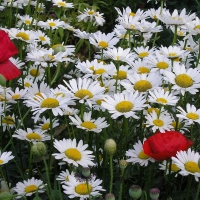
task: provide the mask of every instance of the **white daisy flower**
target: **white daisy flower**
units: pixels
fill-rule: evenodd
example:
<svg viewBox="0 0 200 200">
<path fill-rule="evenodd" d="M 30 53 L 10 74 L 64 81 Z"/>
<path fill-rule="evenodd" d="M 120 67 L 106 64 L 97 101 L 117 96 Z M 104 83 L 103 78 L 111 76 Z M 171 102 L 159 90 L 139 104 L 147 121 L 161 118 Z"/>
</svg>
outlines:
<svg viewBox="0 0 200 200">
<path fill-rule="evenodd" d="M 72 139 L 64 139 L 62 140 L 55 140 L 54 143 L 54 147 L 61 153 L 56 153 L 52 154 L 56 159 L 60 159 L 65 162 L 69 164 L 73 164 L 74 166 L 78 167 L 79 165 L 83 167 L 93 166 L 95 165 L 92 161 L 94 156 L 90 154 L 94 153 L 93 152 L 85 149 L 88 147 L 88 143 L 84 145 L 82 140 L 79 141 L 77 145 L 76 140 L 77 139 L 70 140 Z"/>
<path fill-rule="evenodd" d="M 167 172 L 165 173 L 168 174 L 169 174 L 169 169 L 171 173 L 176 173 L 180 170 L 180 169 L 174 162 L 174 161 L 171 162 L 171 166 L 170 167 L 170 163 L 165 160 L 163 162 L 159 164 L 159 169 Z M 177 175 L 177 174 L 174 176 L 176 177 Z"/>
<path fill-rule="evenodd" d="M 168 114 L 166 112 L 158 114 L 154 111 L 151 113 L 146 115 L 145 117 L 147 121 L 145 123 L 146 127 L 151 127 L 152 131 L 155 132 L 158 130 L 162 133 L 163 133 L 167 130 L 168 131 L 172 128 L 173 128 L 171 124 L 172 122 L 172 117 Z"/>
<path fill-rule="evenodd" d="M 134 163 L 132 164 L 139 163 L 140 165 L 141 166 L 147 166 L 149 161 L 154 162 L 155 162 L 155 160 L 144 153 L 143 146 L 143 144 L 146 139 L 146 137 L 143 141 L 143 143 L 140 141 L 139 141 L 133 145 L 133 149 L 128 149 L 130 150 L 126 151 L 126 156 L 129 157 L 126 161 L 129 162 Z"/>
<path fill-rule="evenodd" d="M 35 34 L 38 42 L 41 42 L 42 44 L 46 44 L 50 45 L 50 38 L 46 35 L 47 34 L 41 31 L 42 30 L 38 30 L 34 32 L 36 33 Z"/>
<path fill-rule="evenodd" d="M 29 78 L 23 78 L 25 79 L 20 78 L 18 81 L 18 82 L 20 85 L 26 87 L 24 88 L 28 88 L 33 84 L 33 80 L 35 79 Z"/>
<path fill-rule="evenodd" d="M 38 192 L 36 193 L 41 193 L 45 192 L 45 189 L 43 181 L 39 180 L 40 179 L 35 179 L 33 176 L 31 179 L 25 180 L 22 182 L 18 182 L 16 185 L 13 189 L 18 195 L 28 196 L 30 196 L 35 193 Z M 20 196 L 18 197 L 21 198 Z"/>
<path fill-rule="evenodd" d="M 17 86 L 15 89 L 15 91 L 11 91 L 11 90 L 7 92 L 11 95 L 12 100 L 16 100 L 23 99 L 27 93 L 28 88 L 27 90 L 27 88 L 23 89 L 19 89 Z"/>
<path fill-rule="evenodd" d="M 109 126 L 105 120 L 105 117 L 101 118 L 101 117 L 96 118 L 98 119 L 91 119 L 91 116 L 92 112 L 87 113 L 85 112 L 83 116 L 83 122 L 75 113 L 74 117 L 70 116 L 69 117 L 71 120 L 73 122 L 69 124 L 76 125 L 77 128 L 83 129 L 87 131 L 90 131 L 98 133 L 102 131 L 102 129 L 107 127 Z"/>
<path fill-rule="evenodd" d="M 49 134 L 45 134 L 46 130 L 42 131 L 38 129 L 32 130 L 31 128 L 27 128 L 27 131 L 25 131 L 21 129 L 16 130 L 15 133 L 17 134 L 14 134 L 11 136 L 17 138 L 21 140 L 26 140 L 26 141 L 35 143 L 39 141 L 43 141 L 50 140 L 50 136 Z"/>
<path fill-rule="evenodd" d="M 62 21 L 59 20 L 61 19 L 55 19 L 57 20 L 52 19 L 48 19 L 46 22 L 40 21 L 37 23 L 38 26 L 46 30 L 46 29 L 50 29 L 54 30 L 60 28 L 58 27 L 63 28 L 64 26 L 64 22 Z"/>
<path fill-rule="evenodd" d="M 146 101 L 143 95 L 138 93 L 137 91 L 133 94 L 134 93 L 124 94 L 120 93 L 114 94 L 114 96 L 113 97 L 109 96 L 105 96 L 104 100 L 101 104 L 101 106 L 108 110 L 109 113 L 111 113 L 111 117 L 114 119 L 118 118 L 120 116 L 124 116 L 127 118 L 132 117 L 136 119 L 140 118 L 136 115 L 136 111 L 142 110 L 146 105 L 145 102 Z"/>
<path fill-rule="evenodd" d="M 191 124 L 195 122 L 199 123 L 200 125 L 200 109 L 197 109 L 194 105 L 190 105 L 188 102 L 186 106 L 186 111 L 182 108 L 179 106 L 177 107 L 177 111 L 181 113 L 180 114 L 176 114 L 177 117 L 181 119 L 185 119 L 185 121 L 190 123 Z"/>
<path fill-rule="evenodd" d="M 138 58 L 144 59 L 145 57 L 145 59 L 149 56 L 153 54 L 155 50 L 155 48 L 149 49 L 150 47 L 149 46 L 145 47 L 141 47 L 143 46 L 134 48 L 134 50 L 136 53 Z"/>
<path fill-rule="evenodd" d="M 162 89 L 158 89 L 151 91 L 149 91 L 148 100 L 149 102 L 156 103 L 163 105 L 174 105 L 172 106 L 176 105 L 176 103 L 180 100 L 177 97 L 168 91 L 165 92 L 165 90 L 161 88 Z"/>
<path fill-rule="evenodd" d="M 193 35 L 199 35 L 200 33 L 200 18 L 196 17 L 194 20 L 188 23 L 186 23 L 186 28 L 187 26 L 188 30 L 190 36 Z"/>
<path fill-rule="evenodd" d="M 191 148 L 190 148 L 186 151 L 181 151 L 177 152 L 176 157 L 172 157 L 172 161 L 176 164 L 178 168 L 180 168 L 179 174 L 183 175 L 181 176 L 186 176 L 190 175 L 190 174 L 194 176 L 196 181 L 199 181 L 200 173 L 200 169 L 198 165 L 198 162 L 200 158 L 200 154 L 197 152 L 191 150 Z"/>
<path fill-rule="evenodd" d="M 73 8 L 74 7 L 73 3 L 66 3 L 65 1 L 59 0 L 52 0 L 53 4 L 53 6 L 55 6 L 65 8 Z"/>
<path fill-rule="evenodd" d="M 167 71 L 165 71 L 164 76 L 165 76 L 164 79 L 169 82 L 173 84 L 172 89 L 175 90 L 180 91 L 183 96 L 187 91 L 192 94 L 196 94 L 198 92 L 198 88 L 200 88 L 200 73 L 196 68 L 194 69 L 192 68 L 186 69 L 186 67 L 177 63 L 174 63 L 173 70 L 173 72 Z"/>
<path fill-rule="evenodd" d="M 101 191 L 105 191 L 100 185 L 102 182 L 102 180 L 98 179 L 96 179 L 96 176 L 92 175 L 86 180 L 87 179 L 82 179 L 79 177 L 71 175 L 69 175 L 69 181 L 65 182 L 62 186 L 64 190 L 64 193 L 67 194 L 70 199 L 78 197 L 81 200 L 88 199 L 90 194 L 91 198 L 101 195 L 99 192 Z"/>
<path fill-rule="evenodd" d="M 146 74 L 144 73 L 148 74 L 150 73 L 153 66 L 153 65 L 149 63 L 146 59 L 145 60 L 143 59 L 138 58 L 140 59 L 134 61 L 133 65 L 133 69 L 136 73 L 141 74 Z"/>
<path fill-rule="evenodd" d="M 31 25 L 35 25 L 36 24 L 36 20 L 32 17 L 26 14 L 27 15 L 21 15 L 17 14 L 16 16 L 19 20 L 16 26 L 16 27 L 20 27 L 19 28 L 23 26 L 24 25 L 26 26 L 24 27 L 29 27 Z"/>
<path fill-rule="evenodd" d="M 14 114 L 12 116 L 10 115 L 2 116 L 1 120 L 1 124 L 3 127 L 3 131 L 5 131 L 7 129 L 13 129 L 15 126 L 15 122 L 16 122 Z"/>
<path fill-rule="evenodd" d="M 6 164 L 7 163 L 15 157 L 13 156 L 11 151 L 7 152 L 3 152 L 3 154 L 0 149 L 0 166 Z"/>
<path fill-rule="evenodd" d="M 37 82 L 38 81 L 43 79 L 44 77 L 45 72 L 44 68 L 42 68 L 39 66 L 31 65 L 29 69 L 28 69 L 26 73 L 24 70 L 24 74 L 25 73 L 27 78 L 31 78 Z"/>
<path fill-rule="evenodd" d="M 19 59 L 20 58 L 16 58 L 10 57 L 9 60 L 19 69 L 21 69 L 22 66 L 26 64 Z"/>
<path fill-rule="evenodd" d="M 69 170 L 66 169 L 66 171 L 62 171 L 58 176 L 58 177 L 55 179 L 61 181 L 62 184 L 69 181 L 69 175 L 71 175 L 69 171 Z M 72 174 L 73 176 L 73 171 Z"/>
</svg>

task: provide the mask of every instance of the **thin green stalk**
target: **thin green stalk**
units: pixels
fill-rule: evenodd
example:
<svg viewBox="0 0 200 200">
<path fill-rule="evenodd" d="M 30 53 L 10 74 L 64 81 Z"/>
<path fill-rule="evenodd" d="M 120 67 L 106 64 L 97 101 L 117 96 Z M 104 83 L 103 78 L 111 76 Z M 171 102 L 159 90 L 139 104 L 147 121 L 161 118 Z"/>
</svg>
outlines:
<svg viewBox="0 0 200 200">
<path fill-rule="evenodd" d="M 118 200 L 121 200 L 122 198 L 123 185 L 123 181 L 124 169 L 122 169 L 121 178 L 120 184 L 120 188 L 119 193 Z"/>
<path fill-rule="evenodd" d="M 190 198 L 191 187 L 193 176 L 191 175 L 189 175 L 188 180 L 187 189 L 186 200 L 189 200 Z"/>
<path fill-rule="evenodd" d="M 53 111 L 49 110 L 49 114 L 50 124 L 49 126 L 50 130 L 50 136 L 51 138 L 50 145 L 49 160 L 49 172 L 51 168 L 50 169 L 51 165 L 51 159 L 53 151 L 53 125 L 52 112 Z"/>
<path fill-rule="evenodd" d="M 110 184 L 109 193 L 112 193 L 113 181 L 113 155 L 110 155 Z"/>
<path fill-rule="evenodd" d="M 199 50 L 198 57 L 196 63 L 195 67 L 196 66 L 197 67 L 199 63 L 200 59 L 200 37 L 199 39 Z"/>
<path fill-rule="evenodd" d="M 199 181 L 197 191 L 195 196 L 195 200 L 198 200 L 199 199 L 200 187 L 200 183 Z"/>
<path fill-rule="evenodd" d="M 129 147 L 128 146 L 128 141 L 129 133 L 128 126 L 129 122 L 128 117 L 127 119 L 124 115 L 124 123 L 125 137 L 125 147 Z M 125 148 L 125 149 L 126 149 L 127 148 Z"/>
<path fill-rule="evenodd" d="M 177 40 L 177 33 L 178 25 L 175 25 L 174 35 L 172 43 L 172 45 L 173 47 L 176 42 Z"/>
<path fill-rule="evenodd" d="M 32 176 L 32 158 L 33 156 L 31 148 L 32 147 L 30 142 L 30 148 L 29 152 L 30 150 L 29 159 L 29 170 L 28 175 L 29 173 L 29 178 L 33 177 Z"/>
<path fill-rule="evenodd" d="M 61 65 L 60 61 L 57 65 L 56 71 L 54 76 L 51 82 L 50 86 L 50 88 L 53 84 L 57 79 L 59 74 L 60 74 Z"/>
<path fill-rule="evenodd" d="M 90 189 L 89 188 L 88 179 L 86 179 L 87 188 L 89 197 L 89 200 L 91 200 Z"/>
</svg>

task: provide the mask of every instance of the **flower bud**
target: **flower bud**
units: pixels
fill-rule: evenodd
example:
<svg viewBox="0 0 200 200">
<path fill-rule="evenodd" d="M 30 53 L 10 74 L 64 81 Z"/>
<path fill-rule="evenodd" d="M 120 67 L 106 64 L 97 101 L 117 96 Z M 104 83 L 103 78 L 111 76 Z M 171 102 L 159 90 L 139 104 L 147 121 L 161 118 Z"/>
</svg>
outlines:
<svg viewBox="0 0 200 200">
<path fill-rule="evenodd" d="M 82 170 L 82 175 L 86 178 L 88 178 L 90 175 L 90 168 L 86 167 L 85 166 Z"/>
<path fill-rule="evenodd" d="M 104 147 L 105 150 L 108 154 L 113 155 L 116 151 L 116 143 L 113 139 L 109 139 L 107 140 L 106 141 Z"/>
<path fill-rule="evenodd" d="M 134 199 L 139 199 L 142 194 L 142 191 L 140 186 L 136 185 L 132 185 L 129 189 L 129 193 L 130 197 L 132 197 Z"/>
<path fill-rule="evenodd" d="M 153 188 L 151 189 L 150 190 L 150 198 L 153 200 L 157 200 L 159 196 L 160 192 L 161 191 L 157 188 Z"/>
<path fill-rule="evenodd" d="M 12 200 L 14 196 L 12 194 L 8 192 L 2 192 L 4 193 L 0 193 L 0 200 Z"/>
<path fill-rule="evenodd" d="M 53 53 L 54 55 L 60 52 L 65 52 L 65 48 L 62 44 L 59 44 L 55 45 L 51 48 L 55 51 Z"/>
<path fill-rule="evenodd" d="M 46 154 L 47 148 L 46 150 L 46 145 L 42 142 L 38 142 L 34 144 L 33 145 L 31 149 L 33 155 L 37 157 L 44 156 Z"/>
<path fill-rule="evenodd" d="M 119 163 L 120 169 L 124 170 L 128 165 L 128 162 L 125 160 L 120 160 Z"/>
<path fill-rule="evenodd" d="M 108 200 L 115 200 L 115 198 L 114 194 L 110 193 L 108 193 L 107 195 L 106 193 L 105 199 Z"/>
<path fill-rule="evenodd" d="M 3 87 L 7 86 L 6 85 L 6 81 L 5 77 L 1 74 L 0 75 L 0 85 Z"/>
</svg>

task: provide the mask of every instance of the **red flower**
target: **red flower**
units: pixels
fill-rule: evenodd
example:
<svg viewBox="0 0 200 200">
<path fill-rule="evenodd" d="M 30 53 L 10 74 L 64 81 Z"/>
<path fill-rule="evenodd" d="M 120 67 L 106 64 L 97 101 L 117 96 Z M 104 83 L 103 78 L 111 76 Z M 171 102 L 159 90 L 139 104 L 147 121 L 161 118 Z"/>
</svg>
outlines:
<svg viewBox="0 0 200 200">
<path fill-rule="evenodd" d="M 167 132 L 163 133 L 158 132 L 151 136 L 144 142 L 143 147 L 144 153 L 153 158 L 157 160 L 164 160 L 169 159 L 173 156 L 176 156 L 176 153 L 181 150 L 185 151 L 186 150 L 194 143 L 192 141 L 187 139 L 182 133 L 175 131 L 165 131 Z"/>
<path fill-rule="evenodd" d="M 5 31 L 1 30 L 0 31 L 0 74 L 4 76 L 6 80 L 10 80 L 15 78 L 19 76 L 20 76 L 21 73 L 20 70 L 8 59 L 12 56 L 18 53 L 18 50 L 14 44 L 10 39 L 8 35 Z"/>
</svg>

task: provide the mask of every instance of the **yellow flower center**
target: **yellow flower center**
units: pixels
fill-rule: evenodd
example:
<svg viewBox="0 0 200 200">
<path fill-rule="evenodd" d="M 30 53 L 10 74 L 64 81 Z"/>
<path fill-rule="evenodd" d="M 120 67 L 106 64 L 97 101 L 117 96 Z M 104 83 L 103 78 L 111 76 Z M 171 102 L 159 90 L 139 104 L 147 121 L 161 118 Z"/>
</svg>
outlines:
<svg viewBox="0 0 200 200">
<path fill-rule="evenodd" d="M 19 37 L 26 41 L 29 40 L 29 35 L 24 32 L 18 32 L 20 33 L 16 34 L 16 37 Z"/>
<path fill-rule="evenodd" d="M 168 54 L 168 57 L 176 57 L 177 55 L 177 53 L 173 52 L 172 52 Z"/>
<path fill-rule="evenodd" d="M 1 166 L 4 162 L 1 158 L 0 160 L 0 164 Z"/>
<path fill-rule="evenodd" d="M 46 41 L 45 37 L 41 36 L 39 36 L 39 39 L 42 41 Z"/>
<path fill-rule="evenodd" d="M 40 75 L 40 74 L 39 70 L 35 69 L 31 69 L 30 71 L 30 75 L 34 77 L 36 77 Z"/>
<path fill-rule="evenodd" d="M 150 115 L 151 112 L 152 114 L 154 110 L 158 115 L 159 113 L 159 109 L 155 108 L 148 108 L 147 111 Z"/>
<path fill-rule="evenodd" d="M 195 113 L 189 112 L 191 113 L 189 113 L 185 116 L 188 117 L 190 119 L 195 120 L 199 119 L 199 115 Z"/>
<path fill-rule="evenodd" d="M 58 2 L 58 5 L 62 7 L 65 7 L 66 5 L 66 3 L 64 2 Z"/>
<path fill-rule="evenodd" d="M 171 166 L 171 171 L 172 171 L 176 172 L 180 170 L 177 166 L 176 164 L 172 163 Z M 169 165 L 167 167 L 169 170 Z"/>
<path fill-rule="evenodd" d="M 65 178 L 66 181 L 69 181 L 69 179 L 67 175 Z"/>
<path fill-rule="evenodd" d="M 95 13 L 93 12 L 95 11 L 92 10 L 88 11 L 89 16 L 90 15 L 93 15 Z"/>
<path fill-rule="evenodd" d="M 200 29 L 200 25 L 196 25 L 194 28 L 194 30 L 199 29 Z"/>
<path fill-rule="evenodd" d="M 167 104 L 168 102 L 168 100 L 164 98 L 157 98 L 156 102 L 164 104 Z"/>
<path fill-rule="evenodd" d="M 149 70 L 148 68 L 143 66 L 144 67 L 139 67 L 138 70 L 139 74 L 149 73 L 150 72 L 150 68 Z"/>
<path fill-rule="evenodd" d="M 139 91 L 140 92 L 145 92 L 153 87 L 152 86 L 152 85 L 149 81 L 145 80 L 140 80 L 136 82 L 134 86 L 134 89 Z"/>
<path fill-rule="evenodd" d="M 160 69 L 164 69 L 168 68 L 169 64 L 168 66 L 168 63 L 164 62 L 158 62 L 156 66 Z"/>
<path fill-rule="evenodd" d="M 176 121 L 175 121 L 171 123 L 171 127 L 172 125 L 174 128 L 178 127 L 176 128 L 180 128 L 181 125 L 179 121 L 177 125 Z"/>
<path fill-rule="evenodd" d="M 86 95 L 88 99 L 89 97 L 89 99 L 93 97 L 93 95 L 90 91 L 85 89 L 80 89 L 82 90 L 78 90 L 74 95 L 79 98 L 82 99 L 86 97 Z"/>
<path fill-rule="evenodd" d="M 50 123 L 46 123 L 42 125 L 42 130 L 48 130 L 50 125 Z"/>
<path fill-rule="evenodd" d="M 145 154 L 143 150 L 139 153 L 138 157 L 141 159 L 145 159 L 144 160 L 149 158 L 150 157 L 146 154 Z"/>
<path fill-rule="evenodd" d="M 38 187 L 35 185 L 30 185 L 26 187 L 25 190 L 26 193 L 31 193 L 36 191 Z"/>
<path fill-rule="evenodd" d="M 55 108 L 59 106 L 59 101 L 57 99 L 51 98 L 46 98 L 48 99 L 44 99 L 41 104 L 41 107 L 44 108 Z"/>
<path fill-rule="evenodd" d="M 143 58 L 149 55 L 149 53 L 147 52 L 141 52 L 141 54 L 140 52 L 138 56 L 141 58 Z"/>
<path fill-rule="evenodd" d="M 13 100 L 19 99 L 21 95 L 19 94 L 14 94 L 12 97 Z"/>
<path fill-rule="evenodd" d="M 131 110 L 134 106 L 132 102 L 128 101 L 122 101 L 118 103 L 115 107 L 115 109 L 119 112 L 123 113 L 131 111 Z"/>
<path fill-rule="evenodd" d="M 70 148 L 65 151 L 65 155 L 70 159 L 71 159 L 75 161 L 81 160 L 82 155 L 81 155 L 80 151 L 79 151 L 75 148 Z"/>
<path fill-rule="evenodd" d="M 104 99 L 100 99 L 96 101 L 97 105 L 101 105 L 102 103 L 103 101 L 104 103 Z"/>
<path fill-rule="evenodd" d="M 40 97 L 44 99 L 44 98 L 40 92 L 38 92 L 33 95 L 35 96 L 39 96 Z M 34 98 L 34 100 L 38 101 L 35 97 Z"/>
<path fill-rule="evenodd" d="M 184 33 L 181 31 L 177 31 L 177 34 L 180 36 L 184 36 Z"/>
<path fill-rule="evenodd" d="M 82 123 L 81 126 L 86 128 L 90 130 L 93 129 L 95 129 L 97 127 L 93 122 L 89 121 L 86 121 Z"/>
<path fill-rule="evenodd" d="M 154 121 L 153 119 L 153 124 L 159 127 L 161 127 L 165 124 L 164 123 L 163 121 L 159 119 L 155 119 Z"/>
<path fill-rule="evenodd" d="M 153 18 L 155 20 L 157 20 L 158 19 L 156 15 L 154 15 Z"/>
<path fill-rule="evenodd" d="M 102 68 L 100 69 L 94 70 L 94 75 L 101 74 L 105 73 L 106 71 L 106 70 Z"/>
<path fill-rule="evenodd" d="M 28 20 L 23 21 L 26 23 L 24 24 L 30 25 L 32 23 L 30 22 L 32 21 Z"/>
<path fill-rule="evenodd" d="M 33 133 L 29 133 L 25 136 L 30 140 L 41 140 L 42 138 L 38 133 L 32 132 Z"/>
<path fill-rule="evenodd" d="M 185 169 L 190 172 L 193 173 L 197 172 L 200 173 L 200 168 L 199 168 L 197 163 L 193 161 L 189 161 L 185 163 Z"/>
<path fill-rule="evenodd" d="M 129 15 L 130 16 L 134 17 L 136 14 L 134 12 L 130 12 Z"/>
<path fill-rule="evenodd" d="M 103 48 L 107 48 L 108 47 L 108 43 L 104 41 L 100 41 L 98 45 L 99 46 Z"/>
<path fill-rule="evenodd" d="M 50 54 L 47 55 L 47 56 L 49 60 L 52 60 L 56 57 Z M 46 57 L 42 56 L 43 59 L 46 59 L 44 58 Z"/>
<path fill-rule="evenodd" d="M 48 22 L 49 26 L 53 27 L 57 25 L 56 24 L 55 22 Z"/>
<path fill-rule="evenodd" d="M 122 70 L 119 70 L 118 75 L 118 79 L 121 80 L 128 78 L 127 77 L 127 72 Z M 117 79 L 117 75 L 113 75 L 113 78 L 116 79 Z"/>
<path fill-rule="evenodd" d="M 25 87 L 30 87 L 31 85 L 31 84 L 27 82 L 25 83 L 24 84 Z"/>
<path fill-rule="evenodd" d="M 192 48 L 188 46 L 189 47 L 185 47 L 185 50 L 192 51 L 193 49 Z"/>
<path fill-rule="evenodd" d="M 89 184 L 83 183 L 78 184 L 75 188 L 75 192 L 79 194 L 80 195 L 87 195 L 92 192 L 92 186 Z"/>
<path fill-rule="evenodd" d="M 11 116 L 7 116 L 2 119 L 2 123 L 10 125 L 14 124 L 15 122 L 14 118 L 11 117 Z"/>
<path fill-rule="evenodd" d="M 56 97 L 61 96 L 61 97 L 65 97 L 65 94 L 61 92 L 56 93 L 54 94 Z"/>
<path fill-rule="evenodd" d="M 191 77 L 186 74 L 180 74 L 176 76 L 175 81 L 177 85 L 183 88 L 187 88 L 193 85 L 193 81 Z"/>
</svg>

